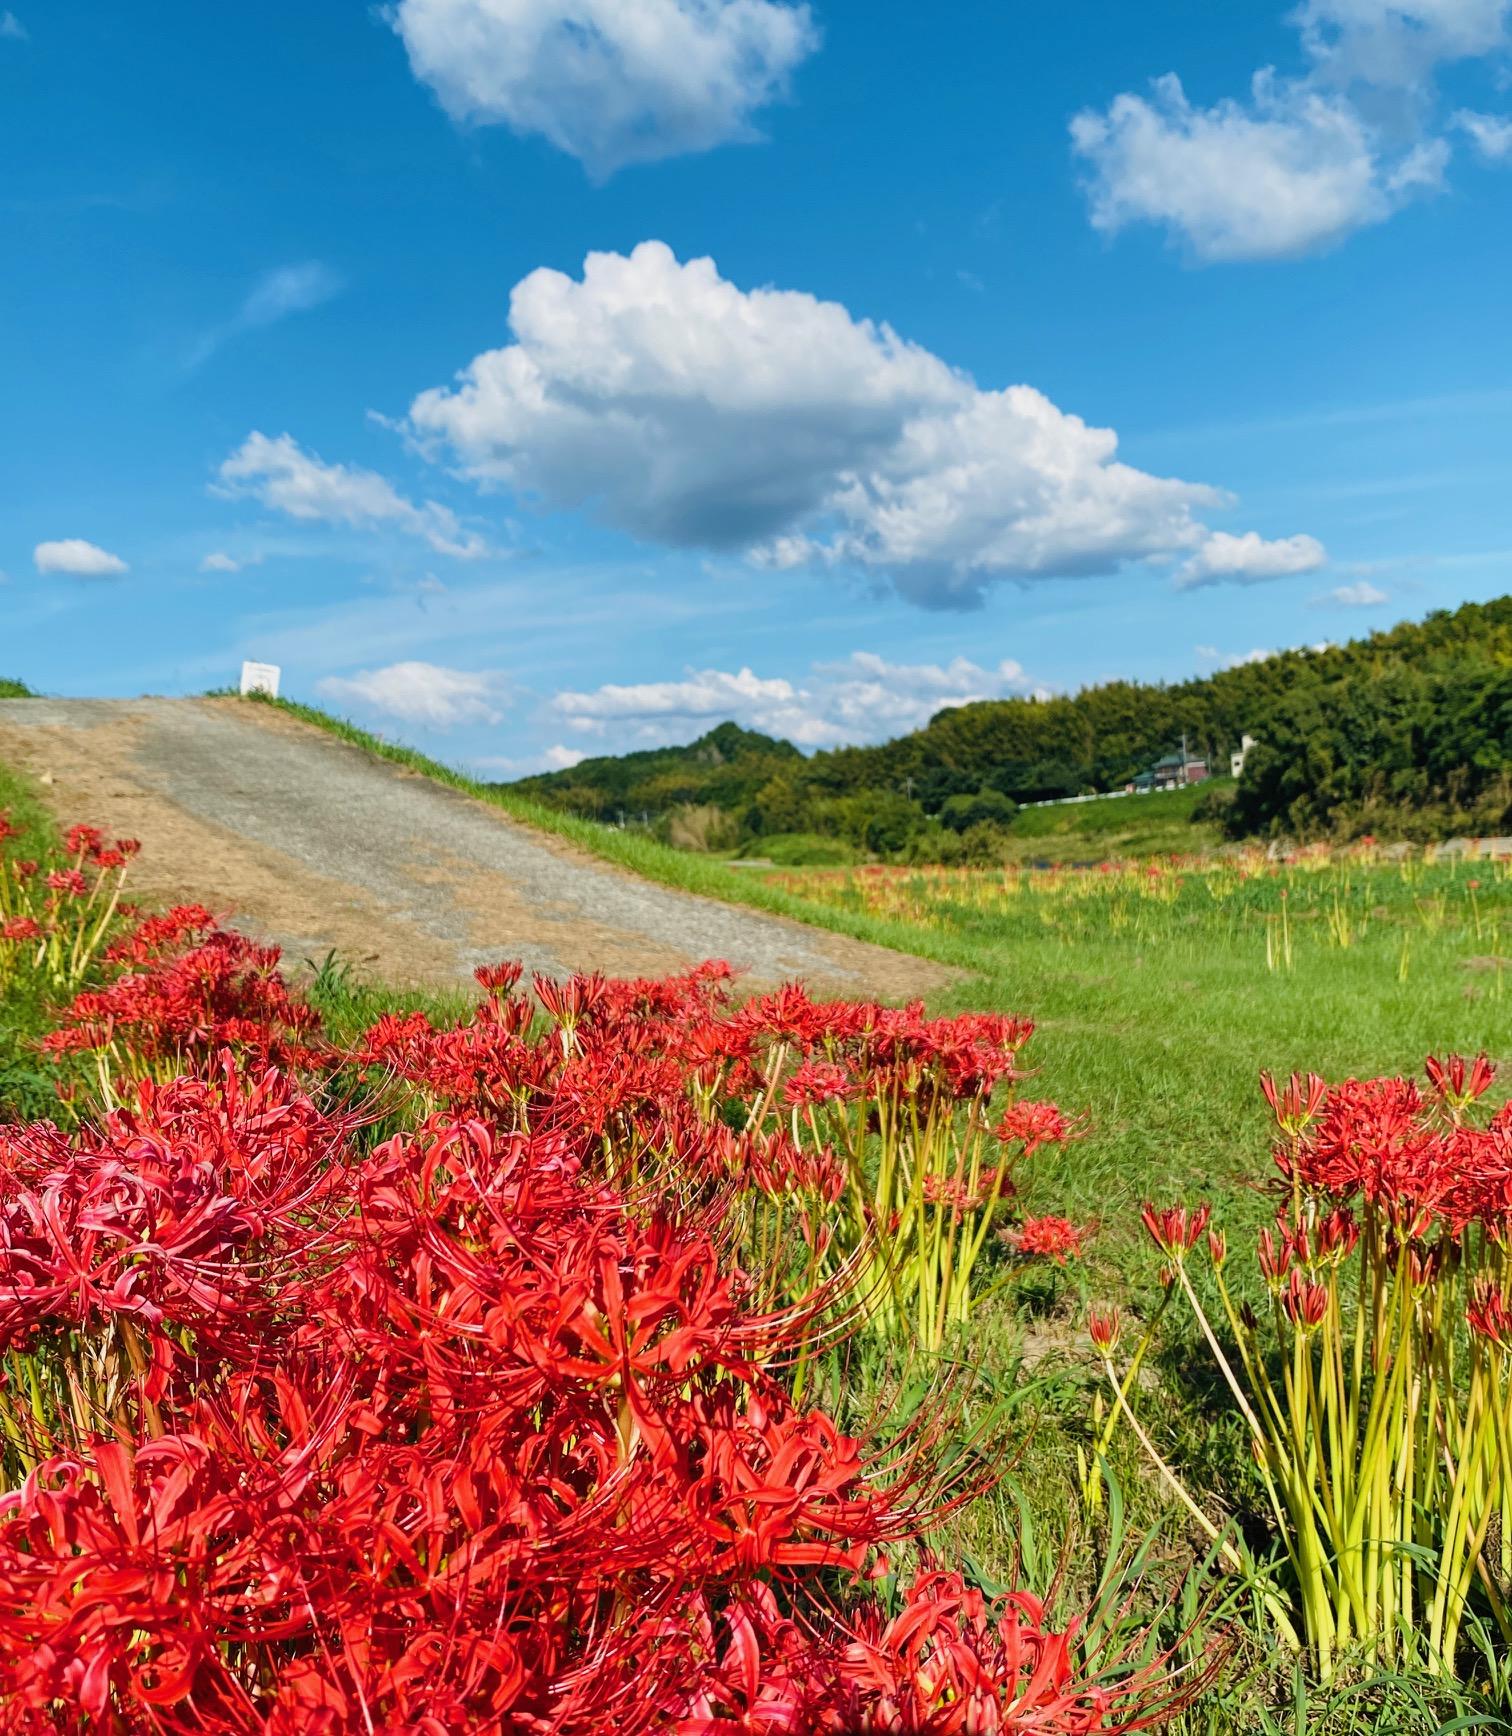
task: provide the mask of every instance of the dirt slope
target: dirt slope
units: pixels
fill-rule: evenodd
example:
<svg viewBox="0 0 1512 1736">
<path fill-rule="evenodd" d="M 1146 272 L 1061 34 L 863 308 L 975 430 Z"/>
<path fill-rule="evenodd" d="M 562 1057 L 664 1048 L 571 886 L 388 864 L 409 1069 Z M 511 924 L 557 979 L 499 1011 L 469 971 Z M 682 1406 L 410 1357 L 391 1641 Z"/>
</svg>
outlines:
<svg viewBox="0 0 1512 1736">
<path fill-rule="evenodd" d="M 906 998 L 939 985 L 950 974 L 938 966 L 761 913 L 649 883 L 509 819 L 492 807 L 397 767 L 271 709 L 230 700 L 0 701 L 0 758 L 39 778 L 57 817 L 140 838 L 144 846 L 131 893 L 142 902 L 198 901 L 283 946 L 291 962 L 322 958 L 332 947 L 367 974 L 395 984 L 444 985 L 463 981 L 478 963 L 518 956 L 531 968 L 554 973 L 593 968 L 620 975 L 660 973 L 709 957 L 725 957 L 757 985 L 800 977 L 824 991 Z"/>
</svg>

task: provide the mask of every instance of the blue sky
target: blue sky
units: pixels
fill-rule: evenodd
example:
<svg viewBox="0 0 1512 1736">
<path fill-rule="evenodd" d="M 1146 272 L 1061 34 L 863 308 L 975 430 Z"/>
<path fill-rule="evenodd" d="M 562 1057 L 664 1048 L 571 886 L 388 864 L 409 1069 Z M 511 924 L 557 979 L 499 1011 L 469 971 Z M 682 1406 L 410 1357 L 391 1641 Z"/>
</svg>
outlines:
<svg viewBox="0 0 1512 1736">
<path fill-rule="evenodd" d="M 777 0 L 400 0 L 396 6 L 159 3 L 130 14 L 95 0 L 0 0 L 1 271 L 0 668 L 58 694 L 187 693 L 233 680 L 244 656 L 280 663 L 286 690 L 498 777 L 697 733 L 727 715 L 814 746 L 895 735 L 954 699 L 1074 687 L 1108 677 L 1175 678 L 1284 646 L 1339 638 L 1508 589 L 1512 484 L 1512 0 L 1303 0 L 1302 6 L 1174 0 L 960 0 L 949 8 Z"/>
</svg>

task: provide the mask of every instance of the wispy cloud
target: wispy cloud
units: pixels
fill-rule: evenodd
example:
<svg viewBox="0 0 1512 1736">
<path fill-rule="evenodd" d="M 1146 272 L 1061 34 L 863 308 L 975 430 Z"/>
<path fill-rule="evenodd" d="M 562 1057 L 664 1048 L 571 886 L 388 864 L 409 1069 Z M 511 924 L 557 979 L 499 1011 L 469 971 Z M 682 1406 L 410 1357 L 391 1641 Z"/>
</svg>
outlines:
<svg viewBox="0 0 1512 1736">
<path fill-rule="evenodd" d="M 29 41 L 29 32 L 13 11 L 0 11 L 0 40 Z"/>
<path fill-rule="evenodd" d="M 423 539 L 435 551 L 459 559 L 477 559 L 492 552 L 484 537 L 465 529 L 450 508 L 431 500 L 417 504 L 398 492 L 384 476 L 359 467 L 325 463 L 286 434 L 273 439 L 254 431 L 237 451 L 222 463 L 211 491 L 227 498 L 251 498 L 298 521 L 327 523 L 361 529 L 387 526 Z"/>
<path fill-rule="evenodd" d="M 242 335 L 273 326 L 294 315 L 312 310 L 334 299 L 345 287 L 342 277 L 321 261 L 309 261 L 273 269 L 256 280 L 233 316 L 198 337 L 185 355 L 185 368 L 191 371 L 205 364 L 226 344 Z"/>
</svg>

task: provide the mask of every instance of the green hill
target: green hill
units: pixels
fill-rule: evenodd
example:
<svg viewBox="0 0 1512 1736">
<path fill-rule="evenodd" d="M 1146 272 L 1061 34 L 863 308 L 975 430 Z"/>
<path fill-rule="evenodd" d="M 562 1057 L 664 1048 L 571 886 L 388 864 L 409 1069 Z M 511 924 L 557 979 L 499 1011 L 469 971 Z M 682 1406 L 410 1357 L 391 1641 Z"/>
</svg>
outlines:
<svg viewBox="0 0 1512 1736">
<path fill-rule="evenodd" d="M 1102 837 L 1121 848 L 1129 824 L 1142 833 L 1160 810 L 1158 849 L 1171 848 L 1170 808 L 1132 802 L 1126 821 L 1099 807 L 1095 817 L 1039 810 L 1014 818 L 1023 805 L 1121 788 L 1182 741 L 1223 769 L 1246 732 L 1258 738 L 1237 788 L 1218 783 L 1189 802 L 1192 818 L 1214 837 L 1220 823 L 1232 836 L 1376 833 L 1425 836 L 1452 830 L 1493 831 L 1512 828 L 1512 596 L 1437 613 L 1345 645 L 1294 651 L 1174 685 L 1110 682 L 1065 697 L 980 702 L 944 710 L 918 731 L 878 746 L 802 755 L 792 745 L 724 724 L 690 746 L 586 761 L 569 771 L 528 779 L 519 787 L 549 805 L 597 817 L 643 823 L 686 846 L 782 855 L 787 839 L 833 840 L 854 853 L 920 860 L 996 859 L 1006 837 Z"/>
<path fill-rule="evenodd" d="M 725 721 L 691 744 L 587 759 L 567 770 L 519 780 L 512 788 L 569 813 L 612 822 L 649 824 L 659 820 L 688 847 L 706 848 L 736 841 L 734 817 L 744 811 L 760 788 L 802 765 L 802 754 L 791 744 Z"/>
</svg>

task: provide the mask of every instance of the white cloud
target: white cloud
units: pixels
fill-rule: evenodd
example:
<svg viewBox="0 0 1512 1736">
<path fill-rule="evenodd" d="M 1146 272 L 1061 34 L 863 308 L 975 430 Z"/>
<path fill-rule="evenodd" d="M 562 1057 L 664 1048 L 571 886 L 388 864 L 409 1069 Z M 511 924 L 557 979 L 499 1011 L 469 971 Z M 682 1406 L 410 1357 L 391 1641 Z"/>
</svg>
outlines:
<svg viewBox="0 0 1512 1736">
<path fill-rule="evenodd" d="M 308 261 L 271 270 L 256 280 L 231 318 L 201 335 L 190 346 L 184 362 L 191 369 L 203 364 L 229 341 L 247 332 L 266 328 L 294 315 L 317 308 L 340 294 L 345 284 L 340 276 L 321 261 Z"/>
<path fill-rule="evenodd" d="M 83 539 L 73 538 L 39 543 L 34 550 L 34 559 L 37 572 L 45 574 L 65 574 L 88 577 L 103 577 L 124 574 L 129 570 L 128 564 L 119 557 Z"/>
<path fill-rule="evenodd" d="M 1199 547 L 1208 533 L 1196 513 L 1229 504 L 1219 489 L 1148 474 L 1119 461 L 1115 433 L 1086 425 L 1025 384 L 990 391 L 890 329 L 799 291 L 737 289 L 705 258 L 681 264 L 661 242 L 646 242 L 629 255 L 590 254 L 581 281 L 540 269 L 517 285 L 511 298 L 512 343 L 474 358 L 452 387 L 423 392 L 410 408 L 409 431 L 431 457 L 453 456 L 474 480 L 558 507 L 586 507 L 610 524 L 652 543 L 754 553 L 775 567 L 822 561 L 889 578 L 905 596 L 933 607 L 969 606 L 991 580 L 1107 574 L 1130 562 L 1177 558 Z"/>
<path fill-rule="evenodd" d="M 569 769 L 581 763 L 587 756 L 584 752 L 562 744 L 554 744 L 545 750 L 541 757 L 547 770 L 556 771 Z"/>
<path fill-rule="evenodd" d="M 771 0 L 399 0 L 389 17 L 403 40 L 414 75 L 429 86 L 458 123 L 504 123 L 517 133 L 541 136 L 601 178 L 630 163 L 647 162 L 757 137 L 751 116 L 787 93 L 791 72 L 818 46 L 819 34 L 807 6 Z"/>
<path fill-rule="evenodd" d="M 1194 555 L 1177 572 L 1177 587 L 1185 589 L 1227 582 L 1242 584 L 1262 583 L 1315 570 L 1327 561 L 1324 546 L 1310 535 L 1299 535 L 1273 540 L 1264 539 L 1254 532 L 1235 535 L 1224 531 L 1210 534 Z"/>
<path fill-rule="evenodd" d="M 1337 587 L 1318 600 L 1340 606 L 1360 608 L 1378 606 L 1389 601 L 1389 594 L 1363 579 L 1355 583 Z"/>
<path fill-rule="evenodd" d="M 1437 65 L 1487 55 L 1506 46 L 1509 0 L 1303 0 L 1289 19 L 1301 30 L 1303 46 L 1320 76 L 1341 84 L 1360 83 L 1386 90 L 1413 90 L 1432 78 Z"/>
<path fill-rule="evenodd" d="M 1134 223 L 1156 223 L 1206 262 L 1281 258 L 1320 249 L 1387 218 L 1417 197 L 1442 189 L 1451 153 L 1447 139 L 1434 133 L 1435 69 L 1442 64 L 1491 54 L 1505 47 L 1512 0 L 1304 0 L 1287 18 L 1299 31 L 1308 71 L 1290 79 L 1266 67 L 1254 75 L 1248 100 L 1225 98 L 1208 107 L 1192 105 L 1174 72 L 1154 81 L 1151 96 L 1122 93 L 1104 111 L 1085 109 L 1071 123 L 1072 148 L 1090 165 L 1088 193 L 1093 226 L 1113 234 Z M 1476 138 L 1474 120 L 1454 120 Z"/>
<path fill-rule="evenodd" d="M 203 573 L 234 573 L 241 570 L 242 563 L 223 551 L 213 551 L 205 556 L 200 563 L 199 571 Z"/>
<path fill-rule="evenodd" d="M 0 11 L 0 39 L 23 41 L 29 40 L 29 32 L 19 18 L 12 11 Z"/>
<path fill-rule="evenodd" d="M 1488 162 L 1496 164 L 1512 162 L 1512 116 L 1491 115 L 1463 109 L 1456 112 L 1452 118 L 1453 124 L 1470 138 L 1478 155 Z"/>
<path fill-rule="evenodd" d="M 499 724 L 503 707 L 509 703 L 503 678 L 492 672 L 467 672 L 418 661 L 407 661 L 372 670 L 363 670 L 350 677 L 326 677 L 316 684 L 322 696 L 426 727 L 445 729 L 458 724 Z"/>
<path fill-rule="evenodd" d="M 1381 221 L 1428 183 L 1429 160 L 1410 151 L 1394 166 L 1383 161 L 1360 113 L 1345 97 L 1277 79 L 1269 70 L 1256 74 L 1249 104 L 1227 98 L 1208 108 L 1193 107 L 1174 73 L 1155 80 L 1151 99 L 1128 93 L 1116 97 L 1106 113 L 1083 111 L 1072 122 L 1072 145 L 1092 168 L 1089 190 L 1093 226 L 1112 234 L 1136 222 L 1155 223 L 1186 242 L 1197 259 L 1212 262 L 1288 257 L 1329 245 L 1361 227 Z"/>
<path fill-rule="evenodd" d="M 296 520 L 347 525 L 355 528 L 392 527 L 425 540 L 435 551 L 460 559 L 476 558 L 490 552 L 484 539 L 462 528 L 454 512 L 431 500 L 417 505 L 398 493 L 384 477 L 366 469 L 327 463 L 304 451 L 288 433 L 273 439 L 256 431 L 219 467 L 217 492 L 232 498 L 249 497 Z"/>
<path fill-rule="evenodd" d="M 589 692 L 562 692 L 551 700 L 548 709 L 578 733 L 644 743 L 688 740 L 727 718 L 810 749 L 881 739 L 919 728 L 940 710 L 976 700 L 1046 692 L 1030 681 L 1018 663 L 1006 660 L 990 670 L 959 656 L 948 664 L 895 664 L 869 652 L 857 652 L 841 662 L 815 664 L 802 684 L 780 677 L 762 677 L 752 671 L 688 670 L 680 680 L 604 686 Z"/>
</svg>

